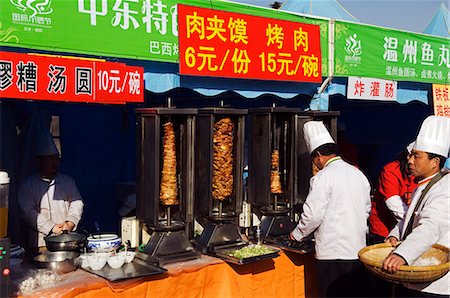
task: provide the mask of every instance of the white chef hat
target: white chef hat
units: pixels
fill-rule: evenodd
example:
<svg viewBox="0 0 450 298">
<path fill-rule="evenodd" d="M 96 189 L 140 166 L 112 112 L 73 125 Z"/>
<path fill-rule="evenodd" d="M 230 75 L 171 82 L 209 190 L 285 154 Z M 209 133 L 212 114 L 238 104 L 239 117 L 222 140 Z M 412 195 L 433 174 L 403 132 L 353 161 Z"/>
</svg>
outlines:
<svg viewBox="0 0 450 298">
<path fill-rule="evenodd" d="M 414 149 L 415 141 L 414 141 L 410 143 L 406 148 L 409 154 L 411 154 L 413 147 Z"/>
<path fill-rule="evenodd" d="M 335 143 L 333 139 L 325 126 L 322 121 L 310 121 L 306 122 L 303 128 L 304 136 L 309 153 L 311 153 L 317 148 L 322 145 L 330 143 Z"/>
<path fill-rule="evenodd" d="M 416 140 L 414 144 L 413 149 L 420 151 L 437 154 L 446 157 L 448 156 L 450 147 L 450 118 L 439 116 L 428 116 L 423 122 Z"/>
<path fill-rule="evenodd" d="M 59 155 L 59 152 L 53 139 L 53 137 L 48 130 L 43 129 L 40 133 L 38 140 L 36 151 L 36 156 L 48 156 Z"/>
</svg>

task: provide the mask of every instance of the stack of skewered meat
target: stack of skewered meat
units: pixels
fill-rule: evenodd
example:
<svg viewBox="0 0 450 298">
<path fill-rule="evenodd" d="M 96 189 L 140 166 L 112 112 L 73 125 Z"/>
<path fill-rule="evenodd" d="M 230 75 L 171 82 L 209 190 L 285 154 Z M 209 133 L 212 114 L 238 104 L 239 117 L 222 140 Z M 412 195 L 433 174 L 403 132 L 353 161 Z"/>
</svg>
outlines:
<svg viewBox="0 0 450 298">
<path fill-rule="evenodd" d="M 271 158 L 271 176 L 270 183 L 271 193 L 282 193 L 282 189 L 281 184 L 279 169 L 279 151 L 275 149 L 272 153 Z"/>
<path fill-rule="evenodd" d="M 214 127 L 213 146 L 213 166 L 212 189 L 212 194 L 213 198 L 222 201 L 231 196 L 233 189 L 233 138 L 234 124 L 230 118 L 223 118 L 215 123 Z"/>
<path fill-rule="evenodd" d="M 177 199 L 177 170 L 176 168 L 177 164 L 176 157 L 175 134 L 173 124 L 172 122 L 168 122 L 163 125 L 164 130 L 163 145 L 163 165 L 161 178 L 160 193 L 160 199 L 163 205 L 175 205 L 179 203 Z"/>
</svg>

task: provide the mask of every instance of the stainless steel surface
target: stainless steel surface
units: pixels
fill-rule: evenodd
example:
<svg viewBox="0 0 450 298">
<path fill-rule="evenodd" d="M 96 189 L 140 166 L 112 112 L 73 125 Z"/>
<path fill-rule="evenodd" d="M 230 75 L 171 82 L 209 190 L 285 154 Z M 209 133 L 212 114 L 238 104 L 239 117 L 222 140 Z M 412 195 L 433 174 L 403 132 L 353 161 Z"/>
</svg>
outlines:
<svg viewBox="0 0 450 298">
<path fill-rule="evenodd" d="M 276 239 L 275 244 L 283 250 L 294 252 L 300 254 L 312 253 L 315 249 L 314 248 L 315 244 L 314 240 L 306 240 L 298 242 L 293 240 L 284 239 L 282 240 L 277 240 Z"/>
<path fill-rule="evenodd" d="M 43 268 L 50 269 L 54 271 L 58 274 L 64 274 L 76 270 L 77 268 L 74 262 L 74 259 L 79 256 L 79 253 L 71 251 L 57 251 L 53 252 L 48 252 L 37 255 L 32 259 L 38 268 Z"/>
<path fill-rule="evenodd" d="M 252 257 L 244 258 L 240 259 L 229 255 L 234 250 L 242 248 L 249 245 L 241 245 L 233 247 L 229 247 L 222 249 L 215 250 L 215 255 L 220 258 L 227 262 L 239 265 L 241 265 L 253 263 L 264 260 L 271 259 L 272 259 L 279 256 L 279 250 L 274 248 L 270 247 L 274 252 L 267 254 Z"/>
<path fill-rule="evenodd" d="M 78 233 L 73 232 L 63 231 L 63 233 L 58 235 L 48 236 L 44 238 L 45 242 L 46 242 L 46 246 L 49 251 L 78 251 L 86 245 L 86 236 Z"/>
<path fill-rule="evenodd" d="M 84 270 L 97 275 L 106 279 L 109 281 L 117 281 L 131 278 L 148 276 L 155 275 L 164 274 L 167 270 L 163 268 L 149 264 L 142 260 L 135 258 L 131 263 L 125 264 L 122 267 L 114 269 L 107 264 L 100 270 L 93 270 L 89 268 L 81 268 Z"/>
</svg>

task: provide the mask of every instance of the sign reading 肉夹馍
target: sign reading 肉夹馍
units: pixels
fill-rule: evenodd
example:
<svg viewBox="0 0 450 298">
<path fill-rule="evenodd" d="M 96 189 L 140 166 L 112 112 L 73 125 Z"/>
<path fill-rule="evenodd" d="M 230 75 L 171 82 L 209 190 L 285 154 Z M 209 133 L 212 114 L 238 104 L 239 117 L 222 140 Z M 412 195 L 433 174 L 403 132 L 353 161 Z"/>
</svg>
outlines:
<svg viewBox="0 0 450 298">
<path fill-rule="evenodd" d="M 320 26 L 265 18 L 183 5 L 178 5 L 179 27 L 180 73 L 184 75 L 213 76 L 248 79 L 278 80 L 304 82 L 321 82 L 322 76 L 320 37 Z"/>
<path fill-rule="evenodd" d="M 243 13 L 293 21 L 299 20 L 320 25 L 323 44 L 328 40 L 328 22 L 324 20 L 302 17 L 284 12 L 249 6 L 238 3 L 216 0 L 205 1 L 201 0 L 55 0 L 35 0 L 31 1 L 17 0 L 1 0 L 0 29 L 0 45 L 53 51 L 96 55 L 177 63 L 179 58 L 178 39 L 178 19 L 177 4 L 180 3 Z M 325 51 L 322 55 L 323 60 L 327 62 L 327 54 Z M 323 63 L 323 71 L 327 72 L 327 64 Z"/>
<path fill-rule="evenodd" d="M 143 67 L 130 66 L 120 63 L 78 59 L 7 52 L 0 52 L 0 98 L 11 98 L 41 100 L 106 103 L 144 102 L 144 95 Z"/>
</svg>

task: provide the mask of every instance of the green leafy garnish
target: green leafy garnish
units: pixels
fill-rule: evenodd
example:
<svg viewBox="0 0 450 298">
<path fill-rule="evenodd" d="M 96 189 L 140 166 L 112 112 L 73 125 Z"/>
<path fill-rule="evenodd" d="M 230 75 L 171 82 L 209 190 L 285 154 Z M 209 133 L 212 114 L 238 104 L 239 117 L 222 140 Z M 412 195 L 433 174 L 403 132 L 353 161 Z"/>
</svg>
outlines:
<svg viewBox="0 0 450 298">
<path fill-rule="evenodd" d="M 269 254 L 270 254 L 276 251 L 275 250 L 265 246 L 257 245 L 253 245 L 255 246 L 248 246 L 232 251 L 229 252 L 228 255 L 239 259 L 243 259 L 258 256 Z"/>
</svg>

